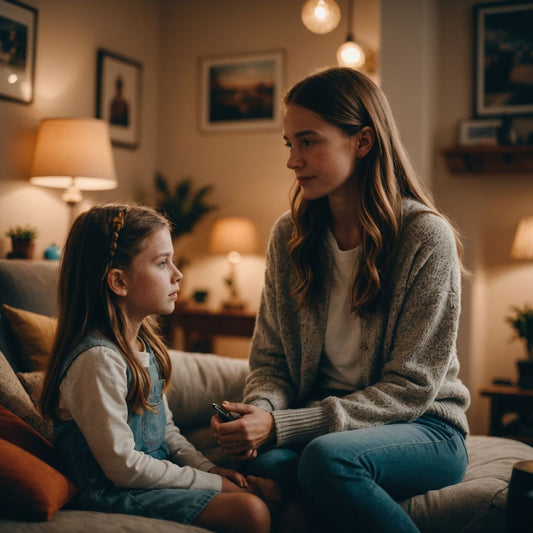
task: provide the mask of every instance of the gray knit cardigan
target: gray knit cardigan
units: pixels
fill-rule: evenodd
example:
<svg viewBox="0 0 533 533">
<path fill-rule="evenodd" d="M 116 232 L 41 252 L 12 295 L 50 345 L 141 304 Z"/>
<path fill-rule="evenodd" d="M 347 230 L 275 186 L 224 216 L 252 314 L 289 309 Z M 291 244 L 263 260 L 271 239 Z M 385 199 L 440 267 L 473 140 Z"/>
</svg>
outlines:
<svg viewBox="0 0 533 533">
<path fill-rule="evenodd" d="M 327 318 L 328 295 L 319 306 L 298 311 L 291 291 L 297 278 L 286 246 L 294 227 L 289 212 L 280 217 L 273 228 L 268 248 L 264 285 L 250 352 L 250 372 L 244 389 L 244 401 L 271 411 L 274 418 L 277 446 L 304 443 L 322 434 L 392 423 L 413 421 L 424 414 L 434 415 L 449 422 L 466 434 L 468 429 L 465 413 L 470 401 L 469 393 L 458 377 L 459 363 L 456 352 L 456 340 L 460 310 L 461 284 L 460 269 L 453 232 L 445 220 L 428 212 L 428 208 L 413 200 L 404 200 L 400 245 L 394 261 L 391 297 L 387 306 L 361 319 L 361 339 L 360 348 L 363 388 L 341 396 L 331 396 L 318 400 L 312 392 L 323 350 Z M 324 279 L 327 296 L 331 279 L 331 253 L 327 241 L 328 269 Z"/>
</svg>

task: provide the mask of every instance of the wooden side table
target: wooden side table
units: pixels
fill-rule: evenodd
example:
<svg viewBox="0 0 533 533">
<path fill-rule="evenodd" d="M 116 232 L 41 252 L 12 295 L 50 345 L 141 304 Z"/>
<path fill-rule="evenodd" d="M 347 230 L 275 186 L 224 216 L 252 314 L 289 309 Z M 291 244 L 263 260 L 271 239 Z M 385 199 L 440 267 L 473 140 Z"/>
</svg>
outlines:
<svg viewBox="0 0 533 533">
<path fill-rule="evenodd" d="M 533 421 L 533 389 L 526 389 L 515 386 L 499 385 L 492 385 L 481 389 L 481 395 L 491 398 L 490 426 L 490 434 L 496 436 L 504 436 L 525 442 L 529 444 L 533 444 L 533 427 L 528 426 L 531 432 L 526 432 L 520 429 L 520 421 L 521 419 L 530 423 Z M 518 414 L 517 424 L 510 424 L 507 426 L 504 422 L 504 416 L 510 413 L 514 413 Z"/>
<path fill-rule="evenodd" d="M 184 337 L 184 351 L 213 353 L 213 341 L 215 336 L 227 336 L 252 337 L 255 324 L 255 313 L 248 311 L 211 310 L 206 308 L 177 305 L 173 313 L 167 317 L 169 324 L 168 333 L 170 345 L 174 346 L 176 341 L 175 334 L 175 327 L 183 327 Z"/>
</svg>

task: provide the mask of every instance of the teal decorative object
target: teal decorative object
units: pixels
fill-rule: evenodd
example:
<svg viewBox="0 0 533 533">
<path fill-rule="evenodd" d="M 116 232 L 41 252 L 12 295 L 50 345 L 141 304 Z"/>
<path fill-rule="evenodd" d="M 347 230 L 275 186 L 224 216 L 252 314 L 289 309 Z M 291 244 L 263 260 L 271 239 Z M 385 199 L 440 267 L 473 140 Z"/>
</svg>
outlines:
<svg viewBox="0 0 533 533">
<path fill-rule="evenodd" d="M 54 243 L 47 247 L 44 252 L 44 258 L 47 260 L 59 260 L 61 256 L 61 252 L 59 247 Z"/>
</svg>

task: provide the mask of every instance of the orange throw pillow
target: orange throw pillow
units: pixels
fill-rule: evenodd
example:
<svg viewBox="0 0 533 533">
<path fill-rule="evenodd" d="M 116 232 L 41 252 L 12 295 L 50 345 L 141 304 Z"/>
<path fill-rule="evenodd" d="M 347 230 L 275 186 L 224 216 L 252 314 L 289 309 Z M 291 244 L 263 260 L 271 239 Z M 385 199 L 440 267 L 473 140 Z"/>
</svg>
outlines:
<svg viewBox="0 0 533 533">
<path fill-rule="evenodd" d="M 24 519 L 48 520 L 76 494 L 77 490 L 74 484 L 58 470 L 60 466 L 60 460 L 50 443 L 28 424 L 4 407 L 0 405 L 0 508 L 7 514 Z"/>
<path fill-rule="evenodd" d="M 0 508 L 7 514 L 23 519 L 48 520 L 75 495 L 77 490 L 71 481 L 58 471 L 53 468 L 34 455 L 15 445 L 0 438 Z"/>
</svg>

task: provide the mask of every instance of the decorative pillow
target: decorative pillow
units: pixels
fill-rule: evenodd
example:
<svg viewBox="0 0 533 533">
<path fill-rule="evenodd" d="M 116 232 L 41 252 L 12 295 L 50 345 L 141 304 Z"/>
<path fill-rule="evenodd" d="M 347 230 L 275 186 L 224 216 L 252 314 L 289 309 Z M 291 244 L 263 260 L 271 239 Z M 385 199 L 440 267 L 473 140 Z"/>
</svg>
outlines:
<svg viewBox="0 0 533 533">
<path fill-rule="evenodd" d="M 14 444 L 0 438 L 0 507 L 4 513 L 24 519 L 48 520 L 76 494 L 77 490 L 74 484 L 58 471 L 34 455 Z"/>
<path fill-rule="evenodd" d="M 54 468 L 61 470 L 59 457 L 50 442 L 28 424 L 5 407 L 0 406 L 0 438 L 22 448 L 33 455 L 34 455 Z"/>
<path fill-rule="evenodd" d="M 50 441 L 53 435 L 52 424 L 44 419 L 37 410 L 35 406 L 20 382 L 4 355 L 0 351 L 0 404 L 25 421 Z"/>
<path fill-rule="evenodd" d="M 48 365 L 57 327 L 57 319 L 28 311 L 19 309 L 3 304 L 3 312 L 24 351 L 32 363 L 35 370 L 45 370 Z"/>
<path fill-rule="evenodd" d="M 36 407 L 39 403 L 42 390 L 45 372 L 41 370 L 37 371 L 29 372 L 17 372 L 17 376 L 25 390 Z"/>
</svg>

